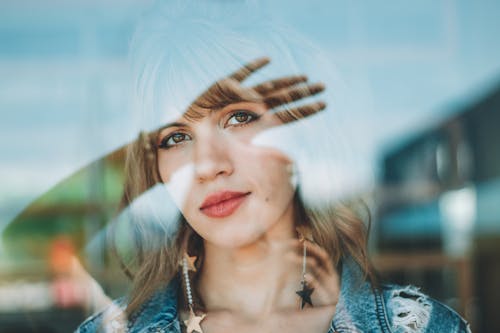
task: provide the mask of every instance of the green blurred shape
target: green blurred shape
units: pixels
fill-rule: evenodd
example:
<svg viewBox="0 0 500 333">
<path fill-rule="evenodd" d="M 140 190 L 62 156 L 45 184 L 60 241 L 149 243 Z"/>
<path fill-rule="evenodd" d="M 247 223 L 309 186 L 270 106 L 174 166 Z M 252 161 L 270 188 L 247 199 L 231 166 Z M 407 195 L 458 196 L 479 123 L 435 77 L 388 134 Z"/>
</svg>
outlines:
<svg viewBox="0 0 500 333">
<path fill-rule="evenodd" d="M 46 260 L 52 241 L 61 236 L 71 239 L 76 248 L 81 248 L 92 235 L 102 229 L 105 225 L 117 212 L 123 191 L 125 154 L 126 145 L 87 165 L 60 182 L 48 191 L 35 200 L 14 219 L 4 231 L 2 236 L 5 254 L 8 260 L 30 260 L 37 259 Z"/>
</svg>

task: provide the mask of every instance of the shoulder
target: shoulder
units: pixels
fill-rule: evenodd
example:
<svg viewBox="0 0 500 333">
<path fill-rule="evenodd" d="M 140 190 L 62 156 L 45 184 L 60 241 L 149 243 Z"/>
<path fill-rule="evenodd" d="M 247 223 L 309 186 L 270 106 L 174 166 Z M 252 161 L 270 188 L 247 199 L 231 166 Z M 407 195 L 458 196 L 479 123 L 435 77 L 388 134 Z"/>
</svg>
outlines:
<svg viewBox="0 0 500 333">
<path fill-rule="evenodd" d="M 126 305 L 126 301 L 125 297 L 118 298 L 112 302 L 102 310 L 86 319 L 76 330 L 75 333 L 107 332 L 114 332 L 123 331 L 127 322 L 125 313 Z"/>
<path fill-rule="evenodd" d="M 172 329 L 167 332 L 174 331 L 178 331 L 177 308 L 176 296 L 178 285 L 176 281 L 172 281 L 164 288 L 160 289 L 155 293 L 131 316 L 127 316 L 126 310 L 128 300 L 125 296 L 115 300 L 103 310 L 85 320 L 77 329 L 74 333 L 115 332 L 132 332 L 141 331 L 146 328 L 153 331 L 170 328 Z"/>
<path fill-rule="evenodd" d="M 449 307 L 438 301 L 420 292 L 418 288 L 412 286 L 384 285 L 380 289 L 385 303 L 388 323 L 394 332 L 409 332 L 413 333 L 422 332 L 451 332 L 462 333 L 471 332 L 468 323 L 456 312 Z"/>
</svg>

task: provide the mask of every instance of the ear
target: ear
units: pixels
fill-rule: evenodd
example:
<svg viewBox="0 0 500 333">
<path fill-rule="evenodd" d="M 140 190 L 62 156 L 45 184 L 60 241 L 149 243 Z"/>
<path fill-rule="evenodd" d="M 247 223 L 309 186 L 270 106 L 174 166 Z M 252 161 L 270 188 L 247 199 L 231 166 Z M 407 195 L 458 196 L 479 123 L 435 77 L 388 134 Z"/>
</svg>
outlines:
<svg viewBox="0 0 500 333">
<path fill-rule="evenodd" d="M 301 240 L 307 240 L 313 242 L 314 242 L 311 229 L 309 226 L 303 224 L 298 226 L 297 225 L 296 230 L 300 241 Z"/>
</svg>

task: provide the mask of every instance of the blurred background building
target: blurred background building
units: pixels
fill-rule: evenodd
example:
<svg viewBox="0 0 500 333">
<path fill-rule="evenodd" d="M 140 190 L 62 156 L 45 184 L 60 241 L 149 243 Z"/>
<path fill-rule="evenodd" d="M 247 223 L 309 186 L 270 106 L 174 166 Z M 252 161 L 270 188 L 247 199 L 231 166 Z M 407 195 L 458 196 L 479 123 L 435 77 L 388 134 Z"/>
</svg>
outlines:
<svg viewBox="0 0 500 333">
<path fill-rule="evenodd" d="M 422 132 L 416 133 L 398 146 L 383 155 L 383 175 L 375 196 L 377 211 L 377 245 L 378 253 L 375 259 L 379 269 L 391 280 L 403 283 L 409 281 L 422 287 L 463 314 L 473 322 L 476 328 L 486 332 L 500 330 L 495 314 L 496 301 L 500 293 L 498 288 L 500 260 L 499 236 L 500 232 L 500 157 L 495 142 L 500 142 L 500 132 L 496 129 L 500 121 L 500 84 L 478 100 L 459 109 L 456 113 Z"/>
<path fill-rule="evenodd" d="M 400 283 L 421 286 L 423 291 L 451 306 L 471 321 L 475 332 L 500 332 L 495 300 L 500 299 L 500 154 L 500 44 L 498 40 L 500 3 L 492 0 L 479 3 L 451 1 L 387 1 L 375 3 L 346 1 L 292 1 L 280 0 L 261 4 L 263 11 L 290 25 L 321 46 L 335 64 L 351 97 L 345 132 L 358 134 L 348 138 L 358 162 L 350 168 L 358 173 L 352 188 L 371 205 L 374 216 L 370 246 L 374 262 L 384 278 Z M 124 293 L 129 282 L 108 251 L 105 230 L 115 215 L 122 188 L 123 146 L 135 138 L 134 116 L 128 102 L 127 49 L 139 13 L 151 2 L 138 0 L 68 1 L 3 0 L 0 4 L 0 262 L 0 332 L 67 332 L 75 328 L 86 316 Z"/>
</svg>

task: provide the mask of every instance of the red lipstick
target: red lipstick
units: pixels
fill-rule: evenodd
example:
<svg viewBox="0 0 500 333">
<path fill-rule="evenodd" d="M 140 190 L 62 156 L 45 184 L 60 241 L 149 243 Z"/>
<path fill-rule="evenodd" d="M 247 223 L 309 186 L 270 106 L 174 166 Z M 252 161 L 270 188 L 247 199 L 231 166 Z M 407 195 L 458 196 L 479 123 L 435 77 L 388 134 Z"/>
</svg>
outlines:
<svg viewBox="0 0 500 333">
<path fill-rule="evenodd" d="M 225 217 L 230 215 L 242 204 L 246 197 L 250 192 L 219 191 L 212 194 L 206 197 L 201 206 L 200 209 L 201 212 L 210 217 L 219 218 Z"/>
</svg>

